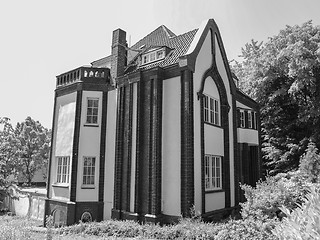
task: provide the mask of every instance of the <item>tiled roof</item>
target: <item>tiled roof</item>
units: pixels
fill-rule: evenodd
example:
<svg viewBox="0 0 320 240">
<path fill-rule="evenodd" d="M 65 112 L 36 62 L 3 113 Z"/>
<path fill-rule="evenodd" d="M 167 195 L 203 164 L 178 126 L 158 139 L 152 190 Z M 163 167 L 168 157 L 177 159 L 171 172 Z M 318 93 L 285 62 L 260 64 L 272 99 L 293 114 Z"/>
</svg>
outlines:
<svg viewBox="0 0 320 240">
<path fill-rule="evenodd" d="M 187 51 L 198 29 L 195 29 L 186 33 L 176 36 L 169 30 L 171 33 L 171 37 L 167 37 L 163 35 L 163 28 L 168 30 L 165 26 L 161 26 L 135 44 L 132 48 L 138 48 L 144 45 L 147 48 L 151 46 L 166 46 L 173 50 L 166 56 L 164 60 L 159 61 L 145 65 L 140 67 L 136 65 L 131 65 L 126 69 L 126 73 L 132 72 L 138 69 L 140 70 L 145 69 L 149 69 L 155 67 L 155 66 L 164 67 L 172 65 L 178 63 L 179 57 L 183 56 Z"/>
<path fill-rule="evenodd" d="M 92 66 L 94 67 L 98 67 L 102 65 L 107 65 L 111 60 L 112 56 L 110 54 L 109 56 L 96 60 L 92 62 L 91 63 Z"/>
<path fill-rule="evenodd" d="M 143 50 L 149 49 L 152 47 L 161 47 L 166 46 L 173 50 L 162 60 L 139 67 L 136 63 L 132 63 L 128 65 L 127 69 L 125 70 L 125 74 L 139 70 L 152 68 L 156 66 L 165 67 L 178 63 L 179 57 L 183 56 L 187 52 L 194 37 L 198 29 L 193 30 L 177 36 L 169 29 L 166 26 L 162 25 L 156 29 L 133 45 L 130 49 L 139 49 L 143 46 Z M 100 66 L 105 65 L 111 61 L 111 55 L 95 61 L 90 64 L 93 66 Z"/>
<path fill-rule="evenodd" d="M 139 41 L 131 47 L 130 48 L 134 49 L 138 49 L 142 46 L 148 47 L 153 46 L 164 46 L 168 44 L 169 39 L 176 36 L 173 32 L 163 25 L 162 25 L 156 29 Z"/>
</svg>

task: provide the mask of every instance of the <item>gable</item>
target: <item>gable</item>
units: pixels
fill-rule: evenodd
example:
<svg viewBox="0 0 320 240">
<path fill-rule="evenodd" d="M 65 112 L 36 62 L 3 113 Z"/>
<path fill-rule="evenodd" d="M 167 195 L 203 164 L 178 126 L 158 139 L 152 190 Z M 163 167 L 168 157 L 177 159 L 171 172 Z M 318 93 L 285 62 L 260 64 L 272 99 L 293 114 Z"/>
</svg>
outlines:
<svg viewBox="0 0 320 240">
<path fill-rule="evenodd" d="M 212 49 L 213 61 L 211 67 L 217 69 L 219 73 L 223 79 L 227 88 L 231 94 L 235 94 L 236 90 L 236 87 L 232 79 L 232 76 L 221 37 L 218 27 L 213 19 L 209 19 L 209 20 L 202 22 L 196 35 L 193 40 L 193 41 L 190 45 L 190 47 L 186 53 L 181 59 L 180 66 L 188 66 L 191 70 L 195 71 L 196 65 L 196 61 L 198 61 L 198 56 L 202 49 L 204 45 L 209 33 L 211 35 L 212 43 Z"/>
</svg>

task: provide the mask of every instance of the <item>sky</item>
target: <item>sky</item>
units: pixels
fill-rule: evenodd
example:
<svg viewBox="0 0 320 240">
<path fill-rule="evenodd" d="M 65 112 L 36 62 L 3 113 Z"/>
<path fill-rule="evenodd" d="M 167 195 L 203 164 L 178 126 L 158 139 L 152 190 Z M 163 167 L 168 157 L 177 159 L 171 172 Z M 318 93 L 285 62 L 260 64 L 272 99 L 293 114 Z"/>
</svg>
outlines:
<svg viewBox="0 0 320 240">
<path fill-rule="evenodd" d="M 202 21 L 211 18 L 215 20 L 219 28 L 227 55 L 228 59 L 240 60 L 241 48 L 252 39 L 259 41 L 267 41 L 269 37 L 275 36 L 287 25 L 299 25 L 311 19 L 314 25 L 320 25 L 320 0 L 133 0 L 129 1 L 117 0 L 113 1 L 103 0 L 57 0 L 53 1 L 37 0 L 13 0 L 1 2 L 0 12 L 0 117 L 10 117 L 12 125 L 25 120 L 29 116 L 38 121 L 46 128 L 51 128 L 53 111 L 54 95 L 56 76 L 81 66 L 88 65 L 93 61 L 109 55 L 111 51 L 112 30 L 120 28 L 127 32 L 128 45 L 132 45 L 159 26 L 164 25 L 178 35 L 199 27 Z"/>
</svg>

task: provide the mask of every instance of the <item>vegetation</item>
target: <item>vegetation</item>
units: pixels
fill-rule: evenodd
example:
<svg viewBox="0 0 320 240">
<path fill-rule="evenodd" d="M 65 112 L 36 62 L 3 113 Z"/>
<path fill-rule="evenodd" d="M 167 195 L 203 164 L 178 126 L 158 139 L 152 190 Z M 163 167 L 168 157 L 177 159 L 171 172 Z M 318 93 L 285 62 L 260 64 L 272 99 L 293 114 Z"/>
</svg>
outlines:
<svg viewBox="0 0 320 240">
<path fill-rule="evenodd" d="M 314 186 L 304 199 L 304 203 L 294 210 L 292 211 L 285 207 L 280 208 L 286 215 L 281 224 L 277 225 L 272 231 L 274 235 L 278 236 L 279 239 L 302 239 L 300 240 L 309 239 L 320 239 L 320 205 L 319 207 L 320 199 L 320 195 L 319 191 Z"/>
<path fill-rule="evenodd" d="M 38 169 L 46 168 L 49 155 L 51 132 L 42 126 L 39 122 L 34 120 L 30 117 L 27 117 L 25 121 L 17 124 L 17 125 L 14 129 L 10 123 L 10 118 L 0 118 L 0 125 L 3 126 L 0 130 L 0 186 L 6 186 L 10 181 L 14 181 L 19 173 L 25 177 L 25 178 L 29 186 L 35 173 Z"/>
<path fill-rule="evenodd" d="M 280 172 L 285 172 L 298 169 L 299 159 L 307 147 L 309 140 L 313 141 L 318 148 L 320 144 L 320 107 L 319 103 L 320 97 L 320 26 L 313 26 L 311 20 L 299 26 L 288 26 L 277 35 L 271 38 L 265 43 L 259 43 L 253 40 L 242 49 L 242 55 L 243 61 L 233 64 L 233 70 L 240 80 L 240 86 L 243 91 L 258 101 L 261 107 L 261 119 L 262 127 L 264 159 L 268 170 L 270 174 L 274 175 Z"/>
</svg>

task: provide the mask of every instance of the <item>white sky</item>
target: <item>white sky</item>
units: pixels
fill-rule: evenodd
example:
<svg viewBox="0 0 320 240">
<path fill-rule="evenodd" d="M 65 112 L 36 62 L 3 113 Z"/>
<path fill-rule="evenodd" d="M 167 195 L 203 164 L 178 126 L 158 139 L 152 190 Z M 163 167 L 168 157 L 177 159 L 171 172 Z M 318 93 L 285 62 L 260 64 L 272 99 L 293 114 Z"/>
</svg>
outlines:
<svg viewBox="0 0 320 240">
<path fill-rule="evenodd" d="M 23 121 L 28 116 L 39 121 L 47 128 L 51 128 L 55 85 L 55 76 L 83 65 L 87 65 L 91 62 L 110 54 L 112 31 L 120 27 L 127 32 L 127 40 L 131 39 L 131 45 L 161 25 L 165 25 L 177 35 L 199 27 L 203 19 L 214 18 L 219 27 L 227 54 L 228 60 L 237 59 L 242 47 L 252 39 L 260 41 L 266 41 L 268 37 L 274 36 L 287 25 L 299 25 L 309 20 L 313 20 L 314 25 L 320 25 L 320 0 L 130 0 L 126 1 L 120 0 L 111 1 L 103 0 L 57 0 L 53 1 L 35 0 L 1 1 L 0 15 L 0 116 L 10 117 L 13 124 Z"/>
</svg>

